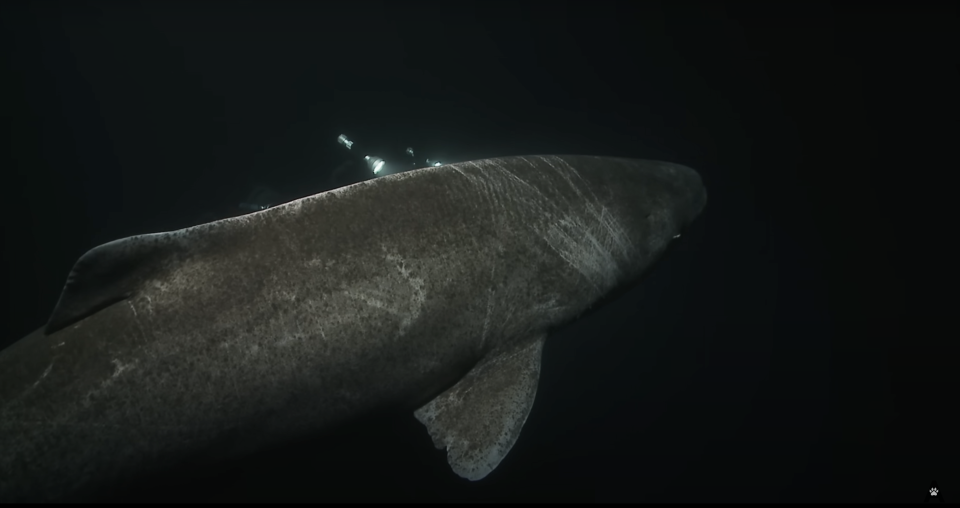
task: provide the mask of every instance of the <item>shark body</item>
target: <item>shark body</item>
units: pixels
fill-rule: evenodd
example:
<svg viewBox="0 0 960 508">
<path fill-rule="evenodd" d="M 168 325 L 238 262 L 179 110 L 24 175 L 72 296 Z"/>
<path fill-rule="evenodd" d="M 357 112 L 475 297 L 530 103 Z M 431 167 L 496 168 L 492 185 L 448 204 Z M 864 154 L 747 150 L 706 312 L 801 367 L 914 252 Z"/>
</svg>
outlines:
<svg viewBox="0 0 960 508">
<path fill-rule="evenodd" d="M 570 321 L 615 287 L 635 281 L 704 208 L 707 195 L 698 173 L 687 167 L 665 162 L 585 156 L 527 156 L 470 161 L 392 175 L 300 199 L 259 212 L 169 232 L 124 238 L 92 249 L 76 262 L 47 325 L 0 352 L 0 501 L 61 500 L 183 461 L 223 460 L 326 429 L 386 405 L 408 407 L 424 425 L 456 474 L 473 481 L 483 478 L 497 466 L 516 441 L 535 398 L 542 346 L 550 328 Z"/>
</svg>

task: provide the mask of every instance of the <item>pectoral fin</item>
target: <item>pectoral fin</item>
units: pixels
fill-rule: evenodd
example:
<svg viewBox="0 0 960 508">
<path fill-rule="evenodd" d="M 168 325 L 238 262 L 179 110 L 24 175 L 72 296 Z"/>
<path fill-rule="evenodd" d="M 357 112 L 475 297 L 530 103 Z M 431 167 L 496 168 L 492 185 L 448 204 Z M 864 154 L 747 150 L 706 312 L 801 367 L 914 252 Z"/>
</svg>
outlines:
<svg viewBox="0 0 960 508">
<path fill-rule="evenodd" d="M 542 334 L 515 349 L 491 356 L 482 360 L 459 382 L 416 411 L 414 416 L 426 426 L 437 449 L 446 449 L 448 461 L 454 472 L 460 476 L 473 481 L 482 479 L 497 467 L 516 441 L 533 405 L 539 379 L 541 353 L 546 334 Z"/>
</svg>

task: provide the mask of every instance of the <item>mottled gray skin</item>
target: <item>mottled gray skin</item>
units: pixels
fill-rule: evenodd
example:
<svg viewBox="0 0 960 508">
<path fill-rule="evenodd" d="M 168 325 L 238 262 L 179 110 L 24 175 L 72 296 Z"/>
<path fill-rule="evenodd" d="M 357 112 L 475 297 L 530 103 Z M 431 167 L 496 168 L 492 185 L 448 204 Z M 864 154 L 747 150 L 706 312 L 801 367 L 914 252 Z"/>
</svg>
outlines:
<svg viewBox="0 0 960 508">
<path fill-rule="evenodd" d="M 294 201 L 260 212 L 167 233 L 131 237 L 92 249 L 77 262 L 48 325 L 0 352 L 0 501 L 63 499 L 161 466 L 235 456 L 323 429 L 383 406 L 416 408 L 438 445 L 448 444 L 451 464 L 459 475 L 477 480 L 490 471 L 514 442 L 535 394 L 540 349 L 546 329 L 573 319 L 617 285 L 636 279 L 703 208 L 707 197 L 700 178 L 692 169 L 671 163 L 582 156 L 531 156 L 471 161 L 388 176 Z M 493 438 L 464 422 L 479 413 L 505 421 Z M 482 452 L 490 455 L 483 464 L 465 456 Z M 499 442 L 476 451 L 485 439 Z M 475 396 L 463 397 L 476 384 Z"/>
</svg>

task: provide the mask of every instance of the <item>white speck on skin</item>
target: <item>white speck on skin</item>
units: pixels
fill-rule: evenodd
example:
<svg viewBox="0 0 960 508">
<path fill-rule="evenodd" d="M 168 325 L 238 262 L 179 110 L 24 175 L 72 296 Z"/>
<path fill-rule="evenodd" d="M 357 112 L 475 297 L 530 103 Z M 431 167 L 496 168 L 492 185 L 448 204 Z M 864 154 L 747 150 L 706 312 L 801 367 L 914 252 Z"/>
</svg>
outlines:
<svg viewBox="0 0 960 508">
<path fill-rule="evenodd" d="M 33 384 L 31 388 L 35 388 L 50 372 L 53 364 L 51 363 L 44 371 L 38 380 Z"/>
<path fill-rule="evenodd" d="M 116 370 L 112 376 L 112 378 L 115 378 L 125 371 L 134 368 L 134 363 L 128 364 L 124 364 L 117 359 L 113 359 L 112 362 L 116 367 Z"/>
</svg>

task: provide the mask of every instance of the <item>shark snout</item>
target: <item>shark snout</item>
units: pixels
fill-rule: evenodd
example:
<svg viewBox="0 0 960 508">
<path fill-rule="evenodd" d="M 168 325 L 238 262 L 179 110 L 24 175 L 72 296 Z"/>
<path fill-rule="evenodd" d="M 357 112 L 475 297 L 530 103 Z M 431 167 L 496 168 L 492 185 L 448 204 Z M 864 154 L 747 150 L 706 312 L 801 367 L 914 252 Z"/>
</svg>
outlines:
<svg viewBox="0 0 960 508">
<path fill-rule="evenodd" d="M 707 203 L 707 191 L 700 178 L 697 174 L 697 182 L 691 193 L 691 204 L 690 208 L 692 213 L 688 219 L 688 224 L 701 215 Z"/>
<path fill-rule="evenodd" d="M 675 169 L 674 175 L 678 175 L 679 180 L 677 206 L 676 213 L 683 227 L 687 226 L 695 220 L 702 213 L 707 201 L 707 193 L 700 174 L 695 170 L 689 167 L 678 164 L 671 164 Z"/>
</svg>

